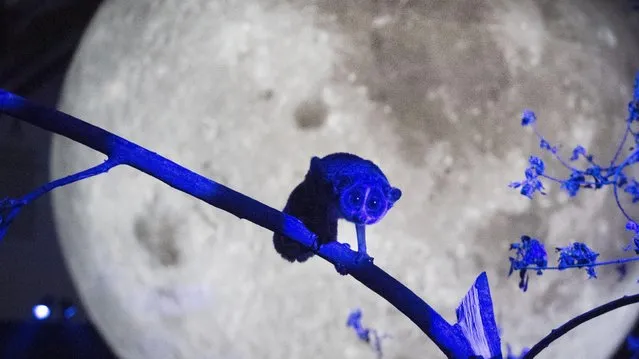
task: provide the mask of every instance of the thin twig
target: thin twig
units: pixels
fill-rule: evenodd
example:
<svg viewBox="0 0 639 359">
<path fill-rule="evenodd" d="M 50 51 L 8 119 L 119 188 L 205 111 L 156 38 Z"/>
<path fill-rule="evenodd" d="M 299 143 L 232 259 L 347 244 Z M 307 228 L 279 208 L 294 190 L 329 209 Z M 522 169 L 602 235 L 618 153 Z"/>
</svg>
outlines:
<svg viewBox="0 0 639 359">
<path fill-rule="evenodd" d="M 532 359 L 550 344 L 574 328 L 586 322 L 599 316 L 624 306 L 639 302 L 639 294 L 635 294 L 637 295 L 625 296 L 602 305 L 580 315 L 570 320 L 558 328 L 553 330 L 545 337 L 531 348 L 529 352 L 524 355 L 522 359 Z"/>
</svg>

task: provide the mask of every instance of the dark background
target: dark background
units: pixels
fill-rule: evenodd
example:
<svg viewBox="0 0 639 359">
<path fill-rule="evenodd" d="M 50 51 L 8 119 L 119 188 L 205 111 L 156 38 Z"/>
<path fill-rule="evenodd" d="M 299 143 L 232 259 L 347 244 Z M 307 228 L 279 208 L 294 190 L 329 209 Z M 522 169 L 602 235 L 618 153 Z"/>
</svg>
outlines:
<svg viewBox="0 0 639 359">
<path fill-rule="evenodd" d="M 0 359 L 45 358 L 115 358 L 93 326 L 87 319 L 64 263 L 56 236 L 50 197 L 45 196 L 22 210 L 0 243 Z M 83 32 L 101 1 L 97 0 L 0 0 L 0 87 L 43 104 L 56 107 L 67 67 Z M 4 116 L 0 115 L 0 198 L 20 196 L 48 181 L 48 163 L 51 135 L 47 132 Z M 31 307 L 44 299 L 53 300 L 51 318 L 40 323 L 32 318 Z M 64 300 L 74 303 L 78 309 L 76 315 L 69 320 L 64 320 L 60 304 Z"/>
<path fill-rule="evenodd" d="M 64 263 L 60 250 L 53 221 L 50 197 L 46 196 L 25 208 L 10 227 L 6 236 L 0 243 L 0 359 L 41 358 L 114 358 L 85 314 Z M 56 107 L 67 68 L 83 32 L 102 0 L 0 0 L 0 87 L 45 105 Z M 20 196 L 48 181 L 50 134 L 0 114 L 0 198 Z M 52 317 L 44 323 L 32 319 L 31 308 L 46 296 L 54 300 Z M 77 305 L 78 313 L 70 320 L 64 320 L 57 304 L 64 299 Z M 623 345 L 614 359 L 631 357 Z M 632 0 L 626 3 L 631 10 L 632 5 L 639 7 L 639 1 Z M 639 335 L 639 328 L 635 326 L 635 335 Z"/>
</svg>

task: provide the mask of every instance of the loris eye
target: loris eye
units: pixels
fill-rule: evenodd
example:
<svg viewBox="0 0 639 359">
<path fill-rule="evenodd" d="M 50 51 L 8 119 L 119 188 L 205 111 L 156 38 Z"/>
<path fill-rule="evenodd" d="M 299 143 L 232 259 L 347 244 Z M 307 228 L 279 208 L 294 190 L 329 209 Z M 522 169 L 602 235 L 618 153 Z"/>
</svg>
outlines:
<svg viewBox="0 0 639 359">
<path fill-rule="evenodd" d="M 370 191 L 366 200 L 366 210 L 367 214 L 374 217 L 383 215 L 386 210 L 386 203 L 383 197 L 381 192 L 374 189 Z"/>
<path fill-rule="evenodd" d="M 358 207 L 361 206 L 364 196 L 365 195 L 361 192 L 356 190 L 350 193 L 348 197 L 348 203 L 354 207 Z"/>
<path fill-rule="evenodd" d="M 381 204 L 380 200 L 376 197 L 373 196 L 368 199 L 366 205 L 368 210 L 378 210 L 381 205 Z"/>
</svg>

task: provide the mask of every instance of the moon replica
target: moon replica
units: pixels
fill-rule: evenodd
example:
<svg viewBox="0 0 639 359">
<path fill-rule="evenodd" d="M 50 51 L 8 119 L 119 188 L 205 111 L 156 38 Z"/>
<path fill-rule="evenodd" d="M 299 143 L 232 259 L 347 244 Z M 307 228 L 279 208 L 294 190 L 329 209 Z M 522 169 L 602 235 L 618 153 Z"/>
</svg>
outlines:
<svg viewBox="0 0 639 359">
<path fill-rule="evenodd" d="M 599 279 L 588 280 L 584 269 L 532 275 L 527 293 L 518 289 L 518 277 L 507 278 L 509 246 L 524 233 L 541 239 L 549 250 L 549 263 L 557 263 L 552 248 L 580 240 L 601 253 L 600 260 L 618 258 L 630 239 L 610 190 L 585 191 L 570 199 L 555 185 L 548 185 L 548 195 L 529 200 L 506 185 L 522 178 L 529 154 L 541 155 L 547 161 L 548 173 L 561 178 L 569 174 L 539 149 L 539 143 L 529 129 L 519 126 L 522 109 L 536 110 L 539 130 L 568 157 L 571 148 L 581 143 L 603 162 L 609 161 L 622 130 L 639 53 L 621 10 L 576 1 L 357 1 L 343 0 L 141 1 L 106 1 L 89 28 L 68 75 L 61 109 L 142 145 L 208 177 L 282 210 L 292 189 L 303 179 L 312 157 L 337 152 L 351 152 L 378 164 L 404 195 L 383 220 L 367 229 L 368 251 L 378 264 L 422 297 L 452 323 L 455 308 L 480 272 L 487 271 L 503 341 L 518 352 L 577 314 L 636 290 L 636 272 L 631 265 L 626 279 L 619 281 L 614 267 L 598 269 Z M 133 169 L 119 168 L 54 192 L 56 218 L 66 260 L 88 313 L 115 352 L 122 358 L 168 359 L 173 358 L 374 358 L 376 354 L 344 324 L 353 308 L 362 308 L 364 324 L 392 336 L 382 342 L 385 359 L 443 358 L 436 346 L 400 312 L 352 278 L 338 275 L 333 266 L 316 256 L 303 264 L 286 262 L 273 248 L 271 232 L 203 203 Z M 605 358 L 616 349 L 635 320 L 636 307 L 626 307 L 585 324 L 550 346 L 539 358 Z M 63 138 L 54 139 L 51 177 L 56 178 L 98 164 L 105 157 Z M 357 246 L 354 226 L 341 221 L 338 240 Z"/>
</svg>

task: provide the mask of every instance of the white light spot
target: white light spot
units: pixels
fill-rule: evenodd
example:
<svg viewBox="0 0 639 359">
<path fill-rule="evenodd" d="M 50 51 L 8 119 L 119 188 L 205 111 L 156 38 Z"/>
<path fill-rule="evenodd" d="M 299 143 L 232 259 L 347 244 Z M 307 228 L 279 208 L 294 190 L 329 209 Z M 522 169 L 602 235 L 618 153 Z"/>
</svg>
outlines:
<svg viewBox="0 0 639 359">
<path fill-rule="evenodd" d="M 41 304 L 40 304 L 33 307 L 33 314 L 35 318 L 39 320 L 43 320 L 49 317 L 51 312 L 48 306 Z"/>
</svg>

